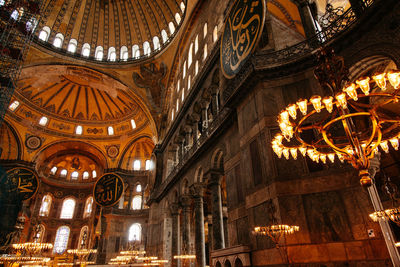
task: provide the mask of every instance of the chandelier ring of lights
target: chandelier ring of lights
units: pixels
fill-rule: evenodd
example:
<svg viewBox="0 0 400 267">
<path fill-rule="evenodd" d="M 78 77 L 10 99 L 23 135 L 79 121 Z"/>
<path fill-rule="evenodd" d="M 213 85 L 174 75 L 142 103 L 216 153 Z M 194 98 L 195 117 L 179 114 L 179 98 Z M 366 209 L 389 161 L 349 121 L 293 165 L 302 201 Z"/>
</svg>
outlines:
<svg viewBox="0 0 400 267">
<path fill-rule="evenodd" d="M 272 142 L 272 148 L 279 158 L 283 155 L 287 160 L 291 156 L 296 160 L 298 150 L 303 156 L 307 156 L 313 161 L 326 163 L 327 158 L 333 163 L 337 156 L 343 163 L 345 159 L 359 170 L 361 184 L 369 186 L 372 182 L 368 174 L 369 163 L 379 145 L 387 153 L 389 148 L 388 143 L 397 151 L 399 147 L 400 129 L 400 117 L 386 116 L 384 106 L 398 103 L 400 99 L 399 93 L 400 85 L 400 71 L 392 69 L 392 71 L 376 74 L 371 77 L 362 77 L 354 83 L 347 84 L 341 91 L 336 93 L 335 97 L 329 96 L 323 98 L 317 95 L 312 97 L 308 100 L 300 99 L 294 104 L 289 105 L 278 115 L 278 121 L 281 133 L 276 134 Z M 307 142 L 301 135 L 308 130 L 316 130 L 321 137 Z M 344 134 L 338 136 L 333 133 L 334 125 L 339 122 L 343 125 Z M 363 129 L 354 122 L 363 117 L 367 118 L 370 124 Z M 393 92 L 386 92 L 388 81 L 393 88 Z M 382 90 L 370 92 L 372 86 Z M 311 124 L 307 124 L 311 117 L 316 117 Z M 327 114 L 322 115 L 321 110 L 326 110 Z M 302 118 L 297 118 L 298 113 L 302 114 Z M 297 144 L 293 144 L 293 136 Z M 362 103 L 363 100 L 370 103 Z"/>
</svg>

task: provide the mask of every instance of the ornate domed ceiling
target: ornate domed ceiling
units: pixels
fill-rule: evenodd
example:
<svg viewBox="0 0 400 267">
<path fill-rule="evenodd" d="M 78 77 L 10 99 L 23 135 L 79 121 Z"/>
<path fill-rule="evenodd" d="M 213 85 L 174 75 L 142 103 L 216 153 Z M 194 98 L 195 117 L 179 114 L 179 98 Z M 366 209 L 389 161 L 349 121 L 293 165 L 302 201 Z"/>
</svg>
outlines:
<svg viewBox="0 0 400 267">
<path fill-rule="evenodd" d="M 114 136 L 128 132 L 136 132 L 150 125 L 151 116 L 146 114 L 145 107 L 132 91 L 118 81 L 103 74 L 83 67 L 57 65 L 47 66 L 25 67 L 21 73 L 19 82 L 12 101 L 18 101 L 21 105 L 12 113 L 31 121 L 38 126 L 50 129 L 65 131 L 71 133 L 77 133 L 77 127 L 81 126 L 80 136 L 91 135 L 110 135 Z M 40 119 L 46 117 L 44 121 Z"/>
<path fill-rule="evenodd" d="M 102 61 L 128 61 L 146 58 L 163 50 L 176 34 L 184 19 L 186 12 L 186 0 L 159 0 L 155 1 L 143 0 L 83 0 L 48 0 L 45 5 L 43 23 L 37 26 L 38 41 L 56 50 L 90 59 Z M 85 53 L 85 47 L 90 48 Z"/>
</svg>

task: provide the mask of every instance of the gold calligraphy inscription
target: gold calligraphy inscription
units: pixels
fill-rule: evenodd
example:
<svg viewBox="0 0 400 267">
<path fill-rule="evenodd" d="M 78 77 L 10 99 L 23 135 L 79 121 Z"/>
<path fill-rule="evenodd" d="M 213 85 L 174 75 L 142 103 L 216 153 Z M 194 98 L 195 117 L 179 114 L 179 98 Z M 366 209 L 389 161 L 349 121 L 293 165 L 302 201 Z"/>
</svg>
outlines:
<svg viewBox="0 0 400 267">
<path fill-rule="evenodd" d="M 228 78 L 232 78 L 236 75 L 255 47 L 262 32 L 264 21 L 264 15 L 265 5 L 264 1 L 256 0 L 238 0 L 231 10 L 225 22 L 225 25 L 221 43 L 221 65 L 224 75 Z"/>
<path fill-rule="evenodd" d="M 16 193 L 19 199 L 24 200 L 28 200 L 34 196 L 38 189 L 38 179 L 36 174 L 32 170 L 25 168 L 15 168 L 8 171 L 5 178 L 6 179 L 5 184 L 7 188 L 8 193 Z"/>
<path fill-rule="evenodd" d="M 118 202 L 122 195 L 124 191 L 124 184 L 122 178 L 115 174 L 109 173 L 104 175 L 96 182 L 93 194 L 96 201 L 100 206 L 106 207 L 114 205 Z"/>
</svg>

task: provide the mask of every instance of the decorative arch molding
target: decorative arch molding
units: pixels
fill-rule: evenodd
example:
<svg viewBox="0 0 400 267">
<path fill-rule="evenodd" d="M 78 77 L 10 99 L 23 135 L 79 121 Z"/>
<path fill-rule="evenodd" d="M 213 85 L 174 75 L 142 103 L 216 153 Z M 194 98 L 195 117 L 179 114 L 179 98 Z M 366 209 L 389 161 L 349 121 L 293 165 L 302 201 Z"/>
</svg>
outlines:
<svg viewBox="0 0 400 267">
<path fill-rule="evenodd" d="M 135 138 L 126 145 L 121 154 L 118 164 L 118 168 L 124 169 L 123 166 L 124 160 L 125 162 L 125 157 L 126 157 L 129 150 L 135 143 L 142 139 L 144 139 L 148 141 L 146 142 L 151 142 L 153 145 L 153 150 L 154 148 L 154 143 L 152 137 L 149 135 L 142 135 Z M 150 160 L 151 156 L 151 154 L 149 158 Z"/>
<path fill-rule="evenodd" d="M 366 72 L 374 71 L 385 71 L 385 67 L 386 69 L 390 63 L 395 63 L 393 64 L 397 65 L 395 61 L 393 59 L 386 56 L 378 55 L 373 55 L 362 59 L 349 67 L 349 77 L 350 81 L 354 81 L 355 80 L 359 77 L 366 75 Z"/>
<path fill-rule="evenodd" d="M 210 169 L 219 170 L 223 171 L 224 169 L 224 165 L 223 158 L 225 154 L 226 156 L 226 150 L 224 145 L 214 150 L 214 152 L 212 154 L 210 164 Z"/>
<path fill-rule="evenodd" d="M 202 183 L 204 179 L 203 179 L 204 174 L 202 166 L 201 166 L 197 167 L 197 168 L 195 172 L 194 179 L 194 183 Z"/>
<path fill-rule="evenodd" d="M 3 127 L 7 127 L 10 131 L 15 140 L 16 144 L 16 159 L 14 160 L 21 160 L 24 151 L 21 142 L 22 138 L 20 136 L 18 132 L 13 126 L 12 124 L 5 119 L 4 119 L 2 123 L 1 125 L 0 123 L 0 130 L 1 131 Z M 0 151 L 0 156 L 1 154 L 0 161 L 3 157 L 3 151 Z M 0 137 L 2 133 L 0 132 Z"/>
</svg>

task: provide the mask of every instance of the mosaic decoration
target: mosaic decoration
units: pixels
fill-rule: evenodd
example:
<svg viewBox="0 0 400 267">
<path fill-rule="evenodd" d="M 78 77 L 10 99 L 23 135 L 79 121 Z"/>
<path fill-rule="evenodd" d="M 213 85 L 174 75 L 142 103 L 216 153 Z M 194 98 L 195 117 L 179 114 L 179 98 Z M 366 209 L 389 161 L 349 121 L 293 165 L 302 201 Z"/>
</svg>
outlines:
<svg viewBox="0 0 400 267">
<path fill-rule="evenodd" d="M 106 146 L 106 149 L 108 157 L 112 158 L 116 158 L 118 156 L 119 152 L 119 147 L 116 145 L 112 145 L 110 146 Z"/>
<path fill-rule="evenodd" d="M 265 15 L 265 1 L 255 0 L 237 0 L 230 11 L 225 23 L 221 44 L 221 66 L 224 76 L 229 79 L 233 78 L 239 71 L 248 58 L 258 42 L 263 30 Z"/>
<path fill-rule="evenodd" d="M 105 207 L 113 206 L 117 203 L 121 197 L 124 191 L 124 185 L 123 181 L 121 177 L 115 174 L 107 173 L 102 176 L 96 183 L 94 187 L 93 195 L 95 200 L 98 205 Z"/>
<path fill-rule="evenodd" d="M 33 150 L 35 150 L 39 148 L 42 144 L 42 139 L 40 137 L 36 136 L 27 136 L 26 140 L 25 141 L 25 145 L 28 149 Z"/>
</svg>

